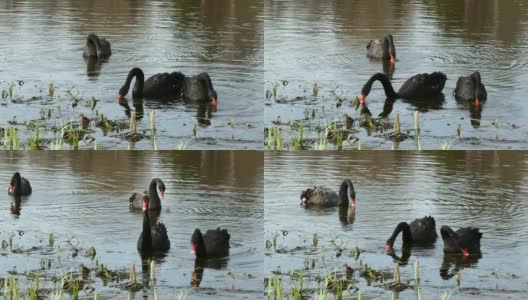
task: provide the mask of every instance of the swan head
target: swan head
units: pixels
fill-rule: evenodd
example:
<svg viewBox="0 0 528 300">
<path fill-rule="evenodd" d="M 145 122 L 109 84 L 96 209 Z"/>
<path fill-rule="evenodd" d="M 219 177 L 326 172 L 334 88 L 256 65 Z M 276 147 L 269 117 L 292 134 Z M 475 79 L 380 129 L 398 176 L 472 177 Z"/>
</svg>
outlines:
<svg viewBox="0 0 528 300">
<path fill-rule="evenodd" d="M 144 212 L 148 210 L 149 204 L 149 199 L 146 195 L 142 197 L 142 211 Z"/>
<path fill-rule="evenodd" d="M 360 99 L 361 104 L 365 104 L 366 100 L 367 94 L 366 95 L 363 91 Z"/>
<path fill-rule="evenodd" d="M 214 89 L 210 89 L 208 93 L 209 98 L 214 109 L 216 109 L 218 102 L 218 97 L 217 93 Z"/>
<path fill-rule="evenodd" d="M 388 42 L 388 49 L 390 60 L 390 61 L 393 65 L 396 61 L 396 51 L 394 43 L 392 34 L 390 34 L 387 36 Z"/>
<path fill-rule="evenodd" d="M 13 192 L 15 188 L 16 182 L 21 180 L 21 176 L 19 172 L 15 172 L 12 177 L 10 181 L 9 188 L 9 192 L 11 193 Z"/>
<path fill-rule="evenodd" d="M 160 185 L 159 190 L 160 196 L 163 200 L 165 192 L 165 187 L 164 185 Z"/>
<path fill-rule="evenodd" d="M 306 189 L 306 190 L 302 192 L 300 197 L 301 203 L 301 205 L 308 205 L 309 203 L 310 198 L 313 191 L 312 189 Z M 314 188 L 315 190 L 315 187 Z"/>
<path fill-rule="evenodd" d="M 191 253 L 195 254 L 197 257 L 204 256 L 204 252 L 203 245 L 204 241 L 203 240 L 203 236 L 200 230 L 199 229 L 195 229 L 191 238 Z"/>
</svg>

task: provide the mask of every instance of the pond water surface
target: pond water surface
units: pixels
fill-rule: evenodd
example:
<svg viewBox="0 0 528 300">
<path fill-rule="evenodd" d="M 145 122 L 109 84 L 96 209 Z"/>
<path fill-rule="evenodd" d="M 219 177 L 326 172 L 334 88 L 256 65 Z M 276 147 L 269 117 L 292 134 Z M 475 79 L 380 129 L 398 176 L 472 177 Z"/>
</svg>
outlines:
<svg viewBox="0 0 528 300">
<path fill-rule="evenodd" d="M 157 111 L 158 149 L 173 149 L 185 142 L 187 149 L 261 149 L 262 109 L 261 94 L 263 82 L 263 24 L 261 17 L 263 6 L 261 1 L 148 1 L 87 1 L 71 0 L 58 2 L 45 0 L 33 1 L 3 1 L 0 5 L 0 31 L 4 40 L 0 47 L 0 89 L 8 92 L 10 83 L 15 83 L 12 96 L 1 100 L 0 127 L 7 127 L 7 122 L 15 120 L 20 123 L 41 118 L 41 110 L 51 110 L 51 117 L 41 121 L 42 138 L 51 138 L 52 134 L 44 129 L 44 125 L 60 124 L 72 120 L 77 121 L 81 113 L 91 117 L 102 114 L 113 120 L 127 120 L 125 109 L 117 103 L 117 94 L 131 68 L 140 66 L 147 77 L 158 73 L 180 71 L 188 76 L 207 71 L 220 98 L 216 113 L 209 107 L 174 99 L 167 101 L 144 100 L 143 107 L 146 116 L 153 110 Z M 81 54 L 87 36 L 92 31 L 111 42 L 112 55 L 107 62 L 86 62 Z M 92 124 L 94 130 L 90 133 L 103 148 L 126 149 L 129 145 L 113 133 L 106 135 Z M 137 149 L 154 149 L 147 138 L 130 146 Z M 149 120 L 145 116 L 138 126 L 139 130 L 151 128 Z M 22 142 L 32 135 L 21 127 L 20 132 Z M 48 88 L 51 81 L 55 88 L 54 97 L 49 97 Z M 98 100 L 96 108 L 91 110 L 91 97 Z M 197 135 L 193 135 L 193 125 L 197 125 Z M 81 143 L 81 147 L 91 148 L 90 144 Z M 23 80 L 23 87 L 17 84 Z"/>
<path fill-rule="evenodd" d="M 481 245 L 482 257 L 463 261 L 443 254 L 443 242 L 440 236 L 434 247 L 413 247 L 408 264 L 401 267 L 402 281 L 414 279 L 413 262 L 419 259 L 421 268 L 421 291 L 423 299 L 439 299 L 443 293 L 453 291 L 457 286 L 457 274 L 461 279 L 461 289 L 454 291 L 452 299 L 521 299 L 528 295 L 528 264 L 525 257 L 528 253 L 528 210 L 526 181 L 528 177 L 528 154 L 520 152 L 457 152 L 439 152 L 421 153 L 401 152 L 317 153 L 311 152 L 280 154 L 282 153 L 265 153 L 265 238 L 270 241 L 278 234 L 276 250 L 272 247 L 266 249 L 265 264 L 266 277 L 276 273 L 303 272 L 305 290 L 317 287 L 314 278 L 335 271 L 344 272 L 344 263 L 357 268 L 353 251 L 357 246 L 361 251 L 359 260 L 375 269 L 390 270 L 394 268 L 393 258 L 385 253 L 384 244 L 400 221 L 408 222 L 431 214 L 435 219 L 438 234 L 442 225 L 448 225 L 455 229 L 471 226 L 478 227 L 483 234 Z M 307 188 L 319 185 L 337 190 L 343 178 L 350 178 L 354 183 L 357 204 L 355 214 L 339 211 L 335 208 L 323 209 L 308 209 L 300 206 L 300 193 Z M 363 295 L 373 299 L 390 299 L 392 292 L 381 287 L 379 282 L 370 284 L 358 277 L 358 286 Z M 416 299 L 416 290 L 408 289 L 399 294 L 399 299 Z M 284 286 L 291 288 L 299 284 L 287 275 L 282 277 Z M 401 234 L 395 245 L 397 255 L 401 256 Z M 318 234 L 318 245 L 313 245 L 313 234 Z"/>
<path fill-rule="evenodd" d="M 157 259 L 156 274 L 156 289 L 159 299 L 174 299 L 181 293 L 188 293 L 187 299 L 210 299 L 257 298 L 262 296 L 263 245 L 263 169 L 262 154 L 255 152 L 136 152 L 118 152 L 66 153 L 51 152 L 41 153 L 13 153 L 0 157 L 0 175 L 6 189 L 13 171 L 17 170 L 32 183 L 33 193 L 17 202 L 3 190 L 0 214 L 0 239 L 6 241 L 14 233 L 12 252 L 9 247 L 0 249 L 0 277 L 4 278 L 11 271 L 22 273 L 37 270 L 41 273 L 41 286 L 50 287 L 50 276 L 78 270 L 81 263 L 93 270 L 100 263 L 112 270 L 129 271 L 131 264 L 135 262 L 139 280 L 148 280 L 148 270 L 142 271 L 141 258 L 135 247 L 142 228 L 143 214 L 128 211 L 128 199 L 132 192 L 146 189 L 152 177 L 160 177 L 168 188 L 162 203 L 163 208 L 159 220 L 167 226 L 171 248 L 165 257 Z M 220 227 L 227 228 L 231 236 L 229 257 L 212 263 L 204 269 L 199 287 L 191 288 L 195 261 L 190 246 L 190 238 L 195 228 L 210 229 Z M 104 285 L 92 270 L 93 285 L 98 295 L 112 299 L 153 298 L 153 286 L 131 294 L 114 281 Z M 97 253 L 94 260 L 84 256 L 84 252 L 93 246 Z M 25 276 L 19 276 L 21 290 L 27 290 Z M 50 233 L 55 235 L 55 245 L 51 248 L 47 240 Z M 74 258 L 74 248 L 80 249 Z M 46 266 L 51 259 L 50 269 Z"/>
<path fill-rule="evenodd" d="M 422 111 L 422 149 L 439 149 L 446 142 L 457 138 L 457 126 L 461 125 L 461 138 L 453 142 L 452 149 L 528 149 L 528 133 L 526 121 L 528 105 L 524 98 L 528 91 L 526 84 L 528 65 L 528 4 L 522 1 L 474 0 L 424 1 L 419 0 L 405 1 L 392 0 L 356 1 L 266 1 L 265 10 L 265 75 L 266 89 L 272 90 L 273 84 L 278 83 L 277 98 L 282 101 L 267 100 L 265 108 L 265 127 L 304 120 L 306 148 L 315 148 L 309 139 L 320 138 L 313 128 L 318 124 L 324 125 L 336 120 L 342 122 L 345 112 L 354 117 L 358 116 L 349 101 L 361 94 L 361 88 L 374 73 L 383 72 L 390 74 L 396 91 L 409 78 L 419 73 L 444 72 L 449 77 L 444 89 L 445 101 L 418 105 L 399 100 L 394 105 L 390 120 L 399 112 L 403 129 L 414 129 L 413 112 L 417 109 Z M 479 70 L 488 93 L 488 101 L 479 109 L 456 101 L 453 94 L 458 77 L 468 75 Z M 389 33 L 393 34 L 397 52 L 396 68 L 391 71 L 378 60 L 369 60 L 366 56 L 366 44 L 373 39 L 380 39 Z M 377 134 L 369 134 L 361 127 L 355 135 L 363 145 L 378 149 L 391 149 L 394 145 Z M 367 100 L 368 107 L 375 118 L 383 111 L 385 96 L 381 84 L 376 83 Z M 414 141 L 408 140 L 396 146 L 405 149 L 417 149 Z M 290 141 L 297 133 L 282 125 L 284 137 Z M 319 85 L 319 97 L 312 97 L 312 87 L 315 82 Z M 345 142 L 344 148 L 354 148 L 358 144 Z M 337 99 L 344 100 L 343 105 L 336 108 Z M 311 114 L 311 109 L 315 109 L 315 116 L 304 119 Z M 279 83 L 288 81 L 286 88 Z"/>
</svg>

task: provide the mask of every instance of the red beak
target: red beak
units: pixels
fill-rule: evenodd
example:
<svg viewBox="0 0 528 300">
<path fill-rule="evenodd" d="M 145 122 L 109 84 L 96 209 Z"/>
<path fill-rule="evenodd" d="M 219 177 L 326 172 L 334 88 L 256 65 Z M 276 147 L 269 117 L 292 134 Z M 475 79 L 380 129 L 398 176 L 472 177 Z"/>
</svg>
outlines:
<svg viewBox="0 0 528 300">
<path fill-rule="evenodd" d="M 118 101 L 121 102 L 123 101 L 124 97 L 123 95 L 119 94 L 118 97 Z"/>
<path fill-rule="evenodd" d="M 351 200 L 351 202 L 352 206 L 356 206 L 356 201 L 353 197 Z"/>
<path fill-rule="evenodd" d="M 165 192 L 164 191 L 160 191 L 161 198 L 164 198 L 164 194 Z"/>
<path fill-rule="evenodd" d="M 392 250 L 393 250 L 391 245 L 387 244 L 386 243 L 385 250 L 387 252 L 392 252 Z"/>
<path fill-rule="evenodd" d="M 468 250 L 463 248 L 462 250 L 461 248 L 461 251 L 464 257 L 465 256 L 469 256 L 469 251 Z"/>
<path fill-rule="evenodd" d="M 191 247 L 191 253 L 194 253 L 195 254 L 197 250 L 197 245 L 196 244 L 192 244 Z"/>
<path fill-rule="evenodd" d="M 476 106 L 480 106 L 480 99 L 478 98 L 477 97 L 475 102 Z"/>
<path fill-rule="evenodd" d="M 9 192 L 13 192 L 14 190 L 14 185 L 9 185 Z"/>
<path fill-rule="evenodd" d="M 361 95 L 361 99 L 360 100 L 363 105 L 366 101 L 366 95 Z"/>
<path fill-rule="evenodd" d="M 396 61 L 396 57 L 393 55 L 390 56 L 390 61 L 391 63 L 395 63 Z"/>
<path fill-rule="evenodd" d="M 213 97 L 212 100 L 211 105 L 212 103 L 212 108 L 213 112 L 216 112 L 217 110 L 217 99 Z"/>
</svg>

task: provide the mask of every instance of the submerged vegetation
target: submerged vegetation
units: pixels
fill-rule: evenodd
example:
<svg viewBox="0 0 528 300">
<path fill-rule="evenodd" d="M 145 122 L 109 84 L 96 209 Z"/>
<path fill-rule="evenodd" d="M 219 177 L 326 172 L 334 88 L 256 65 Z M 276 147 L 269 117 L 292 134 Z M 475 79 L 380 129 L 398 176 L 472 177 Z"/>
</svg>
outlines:
<svg viewBox="0 0 528 300">
<path fill-rule="evenodd" d="M 422 124 L 427 120 L 423 120 L 421 110 L 417 109 L 409 114 L 392 113 L 392 106 L 394 102 L 388 101 L 379 116 L 375 117 L 366 105 L 360 103 L 359 98 L 355 96 L 349 97 L 338 87 L 325 89 L 326 93 L 321 95 L 322 88 L 317 82 L 310 88 L 304 88 L 304 95 L 292 97 L 288 96 L 287 88 L 290 83 L 286 81 L 272 83 L 265 94 L 267 106 L 288 105 L 298 111 L 300 106 L 305 111 L 301 119 L 283 120 L 280 115 L 276 117 L 264 128 L 264 144 L 267 150 L 364 150 L 370 148 L 376 148 L 389 142 L 393 150 L 399 149 L 401 143 L 406 142 L 406 149 L 422 150 L 423 137 Z M 436 149 L 448 150 L 463 139 L 462 127 L 457 119 L 456 128 L 443 144 L 435 145 Z M 493 128 L 503 128 L 514 129 L 519 127 L 513 124 L 502 124 L 497 120 L 492 120 L 487 126 Z M 413 141 L 413 145 L 409 147 L 409 141 Z M 472 120 L 481 123 L 486 122 L 478 120 Z"/>
<path fill-rule="evenodd" d="M 58 86 L 52 83 L 44 87 L 26 87 L 23 81 L 17 81 L 0 84 L 1 97 L 0 106 L 24 105 L 28 107 L 27 119 L 21 119 L 14 113 L 12 119 L 5 119 L 0 126 L 0 142 L 4 150 L 43 150 L 84 149 L 103 150 L 105 145 L 126 142 L 128 149 L 134 149 L 137 142 L 149 141 L 149 148 L 157 151 L 159 135 L 157 127 L 157 117 L 155 111 L 134 111 L 129 108 L 122 107 L 113 99 L 111 103 L 118 109 L 124 111 L 122 117 L 112 119 L 109 115 L 116 116 L 115 111 L 105 112 L 109 108 L 101 107 L 101 103 L 109 103 L 91 96 L 86 96 L 76 86 Z M 188 137 L 183 137 L 174 147 L 179 150 L 184 150 L 189 144 L 198 139 L 200 126 L 191 124 L 193 128 L 189 128 Z M 237 124 L 232 120 L 224 126 L 235 131 L 242 127 L 253 128 L 252 124 Z M 38 95 L 28 99 L 20 96 L 29 92 L 22 88 L 37 90 Z"/>
<path fill-rule="evenodd" d="M 1 270 L 5 274 L 0 274 L 0 295 L 7 300 L 27 299 L 31 300 L 42 299 L 106 299 L 104 291 L 97 291 L 104 287 L 105 292 L 112 288 L 130 293 L 131 298 L 136 291 L 148 290 L 153 299 L 158 299 L 156 288 L 156 264 L 154 260 L 143 260 L 142 265 L 142 281 L 137 281 L 136 267 L 133 262 L 129 269 L 113 269 L 99 261 L 96 250 L 93 246 L 85 248 L 80 246 L 80 242 L 73 236 L 58 240 L 54 234 L 50 234 L 46 243 L 41 239 L 39 245 L 26 249 L 19 247 L 18 240 L 24 235 L 23 231 L 3 236 L 0 257 L 8 257 L 12 255 L 20 255 L 22 260 L 24 256 L 34 253 L 42 254 L 39 265 L 32 269 L 22 270 L 15 266 L 10 270 Z M 179 294 L 178 299 L 184 299 L 189 291 L 184 291 Z"/>
<path fill-rule="evenodd" d="M 390 291 L 394 299 L 399 299 L 399 293 L 406 290 L 412 290 L 417 299 L 423 299 L 421 289 L 420 261 L 416 260 L 411 264 L 413 273 L 411 278 L 403 278 L 400 272 L 400 262 L 396 262 L 392 268 L 380 269 L 374 268 L 367 262 L 373 258 L 363 257 L 365 251 L 356 247 L 348 251 L 343 246 L 343 241 L 338 237 L 329 241 L 329 245 L 322 245 L 318 235 L 314 234 L 310 242 L 309 238 L 304 239 L 305 245 L 287 249 L 279 244 L 281 238 L 285 240 L 289 232 L 281 231 L 270 235 L 265 244 L 268 256 L 275 255 L 286 255 L 290 257 L 300 254 L 304 256 L 304 268 L 295 270 L 283 270 L 279 267 L 265 278 L 265 292 L 268 300 L 275 300 L 290 299 L 294 300 L 307 299 L 377 299 L 377 297 L 372 298 L 369 294 L 380 295 L 374 290 Z M 456 286 L 438 296 L 439 299 L 446 300 L 460 288 L 461 277 L 458 273 Z M 328 261 L 331 256 L 344 260 L 341 268 L 334 269 Z M 369 287 L 369 292 L 362 290 Z"/>
</svg>

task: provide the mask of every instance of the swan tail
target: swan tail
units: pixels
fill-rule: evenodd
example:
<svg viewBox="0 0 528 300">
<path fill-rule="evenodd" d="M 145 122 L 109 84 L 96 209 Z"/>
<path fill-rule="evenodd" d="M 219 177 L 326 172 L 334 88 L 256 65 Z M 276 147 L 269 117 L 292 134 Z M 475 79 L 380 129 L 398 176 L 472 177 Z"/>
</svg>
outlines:
<svg viewBox="0 0 528 300">
<path fill-rule="evenodd" d="M 481 238 L 483 234 L 483 233 L 480 232 L 479 228 L 468 227 L 468 231 L 469 231 L 476 236 L 478 236 L 478 238 Z"/>
<path fill-rule="evenodd" d="M 216 230 L 222 234 L 227 241 L 229 241 L 230 237 L 230 235 L 227 230 L 228 229 L 221 229 L 221 227 L 218 227 Z"/>
<path fill-rule="evenodd" d="M 154 228 L 154 231 L 157 236 L 164 237 L 168 237 L 167 230 L 167 229 L 164 223 L 157 223 Z"/>
<path fill-rule="evenodd" d="M 430 79 L 433 86 L 438 92 L 442 91 L 444 87 L 447 80 L 447 75 L 441 72 L 435 72 L 430 75 Z"/>
</svg>

